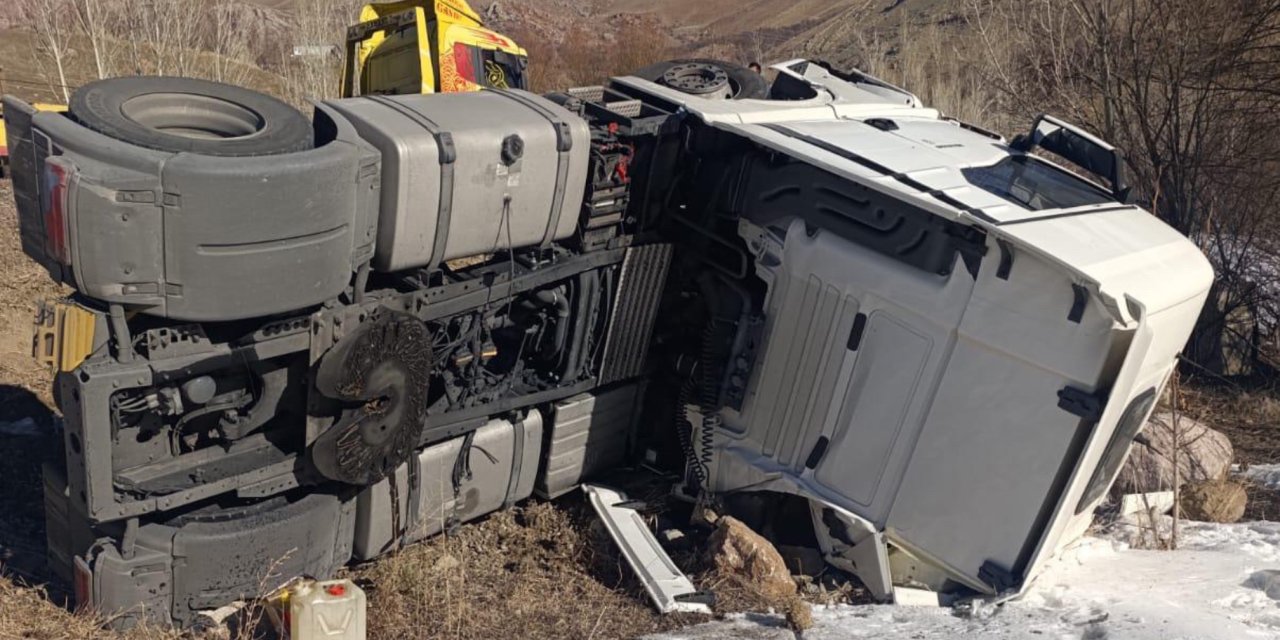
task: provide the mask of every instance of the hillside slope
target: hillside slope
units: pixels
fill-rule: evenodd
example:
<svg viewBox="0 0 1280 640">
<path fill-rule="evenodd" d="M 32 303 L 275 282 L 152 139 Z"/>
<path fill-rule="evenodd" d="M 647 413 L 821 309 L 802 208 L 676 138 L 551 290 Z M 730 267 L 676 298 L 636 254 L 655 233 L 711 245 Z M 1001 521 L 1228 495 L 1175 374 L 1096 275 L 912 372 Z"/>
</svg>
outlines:
<svg viewBox="0 0 1280 640">
<path fill-rule="evenodd" d="M 667 57 L 693 56 L 723 59 L 744 64 L 752 60 L 766 63 L 799 57 L 827 60 L 841 67 L 856 67 L 900 81 L 908 80 L 897 69 L 905 51 L 919 48 L 917 40 L 931 40 L 931 49 L 961 47 L 969 32 L 963 4 L 941 0 L 796 0 L 788 3 L 775 0 L 649 0 L 490 0 L 473 4 L 495 27 L 510 33 L 535 52 L 546 56 L 548 47 L 555 53 L 571 47 L 564 41 L 578 34 L 591 34 L 593 41 L 615 47 L 652 47 L 649 41 L 629 42 L 627 26 L 641 20 L 652 26 L 654 36 L 671 42 Z M 934 59 L 956 58 L 948 51 L 929 51 Z M 947 73 L 946 69 L 933 69 L 926 74 Z"/>
</svg>

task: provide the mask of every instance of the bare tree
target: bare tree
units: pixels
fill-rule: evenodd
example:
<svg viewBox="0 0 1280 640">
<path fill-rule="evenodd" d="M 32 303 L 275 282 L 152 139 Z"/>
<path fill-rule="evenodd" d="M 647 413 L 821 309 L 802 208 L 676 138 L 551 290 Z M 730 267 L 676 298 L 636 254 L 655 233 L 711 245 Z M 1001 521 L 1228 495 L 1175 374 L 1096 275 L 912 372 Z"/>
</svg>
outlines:
<svg viewBox="0 0 1280 640">
<path fill-rule="evenodd" d="M 169 0 L 155 4 L 165 7 L 160 16 L 165 28 L 164 33 L 169 45 L 167 49 L 173 53 L 173 74 L 181 76 L 197 76 L 202 75 L 197 65 L 200 57 L 200 51 L 196 45 L 204 23 L 205 12 L 201 10 L 201 5 L 184 0 Z"/>
<path fill-rule="evenodd" d="M 294 46 L 280 52 L 281 72 L 284 79 L 286 99 L 296 104 L 303 104 L 307 99 L 336 97 L 340 91 L 345 28 L 355 15 L 351 0 L 296 0 L 294 20 L 290 33 Z M 294 55 L 293 47 L 301 47 L 301 55 Z"/>
<path fill-rule="evenodd" d="M 1276 264 L 1280 235 L 1274 203 L 1280 192 L 1280 140 L 1256 132 L 1273 130 L 1280 122 L 1280 0 L 1018 0 L 970 0 L 970 15 L 984 50 L 986 79 L 999 91 L 999 111 L 1028 117 L 1038 111 L 1053 111 L 1086 125 L 1126 150 L 1139 199 L 1165 221 L 1193 239 L 1205 250 L 1218 272 L 1211 307 L 1196 333 L 1195 344 L 1218 349 L 1235 316 L 1253 316 L 1254 335 L 1275 334 L 1280 310 L 1280 264 Z M 1258 322 L 1273 325 L 1258 331 Z"/>
<path fill-rule="evenodd" d="M 67 61 L 74 8 L 65 0 L 19 0 L 23 19 L 32 26 L 40 44 L 48 55 L 54 66 L 57 80 L 57 87 L 50 83 L 50 89 L 56 94 L 60 94 L 64 102 L 69 102 L 69 93 L 67 75 Z M 37 64 L 44 64 L 37 54 L 36 58 Z"/>
<path fill-rule="evenodd" d="M 251 63 L 254 30 L 247 25 L 242 24 L 240 19 L 245 13 L 244 8 L 234 0 L 214 0 L 207 10 L 206 29 L 209 40 L 208 47 L 213 54 L 211 76 L 215 80 L 232 84 L 244 84 L 254 67 Z"/>
<path fill-rule="evenodd" d="M 109 49 L 111 40 L 110 27 L 111 12 L 116 8 L 109 0 L 73 0 L 74 13 L 79 27 L 86 39 L 93 54 L 96 74 L 97 78 L 102 79 L 111 75 L 110 65 L 112 57 Z"/>
<path fill-rule="evenodd" d="M 200 4 L 184 0 L 146 0 L 129 5 L 120 26 L 120 36 L 128 40 L 130 57 L 134 73 L 161 75 L 191 75 L 197 55 L 197 38 L 203 25 L 204 15 Z"/>
</svg>

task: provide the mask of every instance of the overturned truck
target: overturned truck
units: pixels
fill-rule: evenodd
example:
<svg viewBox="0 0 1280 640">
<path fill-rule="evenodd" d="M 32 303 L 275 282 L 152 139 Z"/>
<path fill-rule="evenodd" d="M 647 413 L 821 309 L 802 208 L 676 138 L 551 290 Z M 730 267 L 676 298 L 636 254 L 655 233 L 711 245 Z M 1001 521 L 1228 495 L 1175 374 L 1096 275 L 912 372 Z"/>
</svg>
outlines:
<svg viewBox="0 0 1280 640">
<path fill-rule="evenodd" d="M 437 95 L 367 96 L 316 103 L 312 120 L 261 94 L 189 79 L 118 79 L 82 87 L 65 116 L 4 99 L 23 247 L 75 294 L 45 305 L 37 322 L 36 355 L 56 367 L 65 461 L 44 469 L 50 563 L 86 605 L 180 624 L 259 588 L 265 573 L 323 576 L 535 495 L 555 498 L 606 469 L 638 463 L 677 474 L 683 495 L 765 492 L 803 498 L 827 561 L 854 572 L 885 602 L 904 586 L 951 594 L 1016 595 L 1059 547 L 1081 534 L 1162 389 L 1208 293 L 1212 271 L 1195 246 L 1129 200 L 1120 155 L 1104 141 L 1048 116 L 1013 141 L 925 108 L 914 95 L 872 77 L 799 60 L 777 65 L 772 83 L 729 64 L 685 60 L 588 88 L 539 96 L 513 89 Z M 1080 173 L 1064 170 L 1037 151 L 1066 157 Z"/>
</svg>

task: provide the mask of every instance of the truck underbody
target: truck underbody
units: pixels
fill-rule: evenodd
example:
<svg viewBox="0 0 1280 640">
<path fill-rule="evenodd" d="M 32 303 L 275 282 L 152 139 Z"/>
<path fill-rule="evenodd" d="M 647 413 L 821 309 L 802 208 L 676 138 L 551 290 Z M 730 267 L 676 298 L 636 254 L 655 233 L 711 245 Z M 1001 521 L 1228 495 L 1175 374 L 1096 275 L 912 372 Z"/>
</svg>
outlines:
<svg viewBox="0 0 1280 640">
<path fill-rule="evenodd" d="M 639 463 L 673 472 L 684 495 L 777 492 L 805 498 L 826 560 L 859 576 L 879 599 L 893 601 L 895 588 L 918 587 L 945 594 L 1014 594 L 1025 588 L 1047 556 L 1083 530 L 1159 393 L 1204 301 L 1212 273 L 1193 245 L 1110 190 L 1027 155 L 1028 149 L 925 108 L 910 94 L 872 78 L 797 61 L 780 65 L 768 96 L 736 100 L 733 75 L 705 62 L 665 83 L 632 77 L 545 97 L 503 89 L 456 95 L 349 98 L 317 104 L 311 148 L 291 153 L 230 157 L 145 147 L 14 100 L 4 102 L 25 250 L 78 293 L 43 310 L 36 352 L 59 369 L 55 396 L 64 415 L 65 463 L 44 470 L 51 565 L 94 607 L 180 623 L 259 589 L 264 571 L 321 577 L 536 495 L 556 498 L 606 470 Z"/>
</svg>

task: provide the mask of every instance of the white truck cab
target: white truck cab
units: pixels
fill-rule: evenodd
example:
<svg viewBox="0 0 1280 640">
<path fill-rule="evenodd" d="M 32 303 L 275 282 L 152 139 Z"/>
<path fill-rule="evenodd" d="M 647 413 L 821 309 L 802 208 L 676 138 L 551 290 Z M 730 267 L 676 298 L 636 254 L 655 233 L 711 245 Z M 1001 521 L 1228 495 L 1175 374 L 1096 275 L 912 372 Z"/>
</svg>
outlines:
<svg viewBox="0 0 1280 640">
<path fill-rule="evenodd" d="M 944 117 L 908 93 L 870 78 L 856 83 L 806 61 L 790 61 L 772 68 L 797 100 L 703 100 L 640 79 L 620 78 L 614 83 L 677 103 L 694 118 L 804 164 L 803 169 L 755 167 L 747 180 L 768 184 L 755 196 L 775 205 L 744 214 L 738 231 L 753 253 L 755 273 L 768 283 L 761 343 L 740 407 L 724 407 L 715 436 L 709 486 L 715 491 L 778 490 L 810 498 L 828 556 L 855 570 L 880 597 L 890 598 L 892 585 L 922 584 L 941 589 L 948 579 L 987 594 L 1023 587 L 1058 549 L 1082 535 L 1159 396 L 1206 299 L 1214 274 L 1197 246 L 1149 213 L 1118 198 L 1115 192 L 982 130 Z M 945 277 L 894 261 L 925 235 L 896 235 L 886 208 L 903 204 L 982 231 L 984 238 L 971 256 L 957 254 Z M 814 222 L 842 209 L 867 211 L 863 246 Z M 1094 157 L 1114 151 L 1109 145 L 1050 117 L 1039 120 L 1032 136 L 1076 135 Z"/>
</svg>

